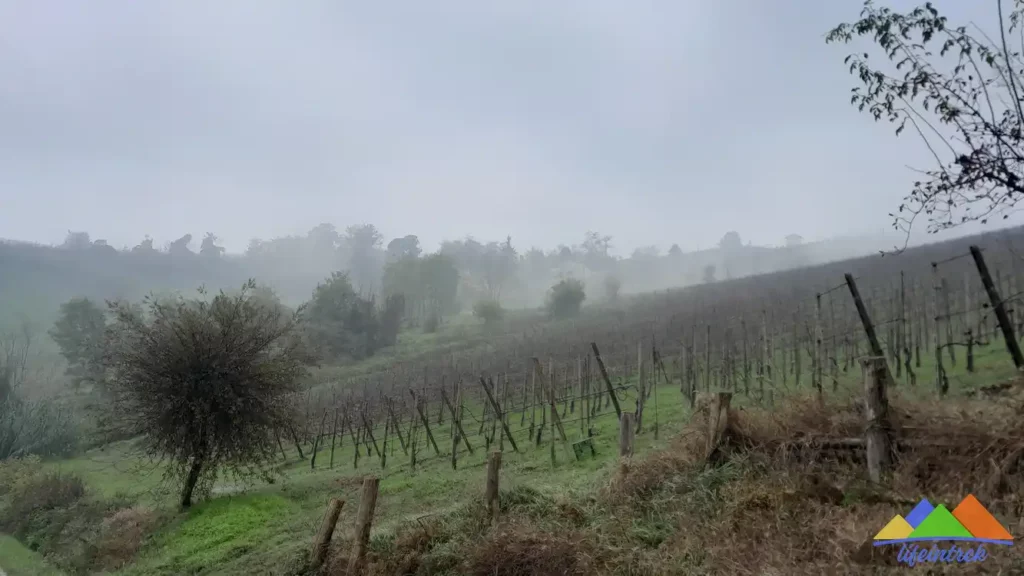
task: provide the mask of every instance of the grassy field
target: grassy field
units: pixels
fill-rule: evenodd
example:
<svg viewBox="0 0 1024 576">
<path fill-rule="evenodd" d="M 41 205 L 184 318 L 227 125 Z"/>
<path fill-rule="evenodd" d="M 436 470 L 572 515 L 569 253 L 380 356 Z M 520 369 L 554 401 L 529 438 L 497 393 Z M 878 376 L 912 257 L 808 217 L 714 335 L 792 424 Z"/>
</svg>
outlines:
<svg viewBox="0 0 1024 576">
<path fill-rule="evenodd" d="M 379 456 L 362 453 L 357 468 L 351 439 L 345 436 L 335 450 L 333 468 L 329 443 L 318 450 L 316 470 L 311 470 L 308 458 L 300 460 L 292 447 L 287 447 L 288 460 L 282 460 L 279 479 L 272 484 L 238 485 L 223 480 L 215 486 L 212 496 L 185 513 L 175 512 L 176 487 L 163 482 L 161 467 L 140 456 L 131 442 L 122 442 L 91 451 L 73 459 L 46 464 L 54 470 L 81 475 L 93 497 L 117 498 L 160 511 L 160 520 L 131 563 L 118 573 L 137 575 L 227 574 L 271 574 L 291 574 L 303 562 L 329 497 L 346 499 L 338 529 L 340 535 L 350 533 L 358 501 L 358 491 L 362 475 L 374 474 L 382 478 L 374 526 L 374 546 L 387 547 L 400 527 L 446 513 L 483 493 L 486 446 L 481 444 L 482 436 L 471 433 L 474 451 L 469 455 L 461 445 L 457 471 L 451 467 L 451 426 L 447 423 L 432 428 L 442 455 L 436 455 L 424 437 L 419 436 L 416 467 L 393 439 L 386 445 L 387 465 L 382 468 Z M 530 441 L 517 412 L 509 416 L 520 453 L 504 442 L 502 490 L 534 490 L 557 500 L 586 501 L 616 472 L 618 424 L 613 409 L 605 408 L 593 419 L 595 456 L 576 461 L 568 444 L 585 436 L 573 412 L 564 416 L 568 443 L 552 443 L 548 432 L 539 446 Z M 676 382 L 660 385 L 645 409 L 644 429 L 636 438 L 636 454 L 643 455 L 667 450 L 690 419 L 690 410 Z M 1011 378 L 1014 371 L 1001 342 L 977 348 L 975 373 L 967 375 L 963 361 L 949 371 L 952 397 L 965 396 L 978 388 Z M 918 386 L 911 388 L 901 381 L 898 394 L 912 398 L 934 397 L 933 367 L 926 360 L 918 369 Z M 831 400 L 858 394 L 861 378 L 859 367 L 840 373 L 837 391 L 832 392 L 829 378 L 824 382 Z M 807 377 L 801 390 L 777 390 L 773 400 L 781 404 L 787 394 L 807 393 Z M 418 354 L 430 345 L 421 338 L 410 338 L 405 345 Z M 635 393 L 623 398 L 623 410 L 635 410 Z M 752 405 L 754 401 L 739 393 L 734 403 L 739 407 Z M 479 418 L 483 407 L 470 405 L 466 407 Z"/>
<path fill-rule="evenodd" d="M 381 482 L 374 532 L 378 535 L 393 532 L 397 526 L 431 514 L 439 514 L 483 489 L 486 446 L 476 445 L 472 455 L 462 449 L 457 470 L 451 469 L 449 424 L 432 429 L 443 455 L 437 456 L 423 438 L 419 440 L 416 468 L 393 440 L 388 445 L 387 467 L 381 468 L 379 457 L 362 455 L 358 468 L 353 467 L 354 451 L 349 438 L 335 452 L 335 468 L 329 469 L 330 446 L 318 451 L 318 469 L 311 470 L 308 460 L 294 459 L 281 465 L 282 479 L 272 485 L 245 487 L 222 483 L 214 489 L 221 494 L 192 508 L 187 514 L 173 516 L 147 544 L 127 574 L 183 574 L 215 566 L 214 574 L 249 574 L 254 563 L 273 573 L 288 573 L 306 551 L 330 496 L 347 500 L 339 525 L 343 531 L 354 521 L 360 480 L 365 473 L 379 475 Z M 553 494 L 587 493 L 609 472 L 617 454 L 617 423 L 613 412 L 606 411 L 594 420 L 596 457 L 577 462 L 566 443 L 556 442 L 553 461 L 549 434 L 538 448 L 521 433 L 516 440 L 521 453 L 513 454 L 508 442 L 504 447 L 504 489 L 521 485 Z M 104 496 L 122 496 L 168 510 L 173 506 L 174 490 L 162 484 L 160 470 L 133 454 L 130 443 L 123 443 L 70 460 L 51 464 L 62 471 L 78 473 Z M 685 421 L 688 410 L 676 386 L 662 386 L 658 391 L 658 440 L 651 428 L 637 437 L 636 450 L 641 453 L 663 448 Z M 580 429 L 566 422 L 566 432 L 570 442 L 581 438 Z"/>
<path fill-rule="evenodd" d="M 61 572 L 47 565 L 43 559 L 10 536 L 0 535 L 0 568 L 9 576 L 62 576 Z"/>
</svg>

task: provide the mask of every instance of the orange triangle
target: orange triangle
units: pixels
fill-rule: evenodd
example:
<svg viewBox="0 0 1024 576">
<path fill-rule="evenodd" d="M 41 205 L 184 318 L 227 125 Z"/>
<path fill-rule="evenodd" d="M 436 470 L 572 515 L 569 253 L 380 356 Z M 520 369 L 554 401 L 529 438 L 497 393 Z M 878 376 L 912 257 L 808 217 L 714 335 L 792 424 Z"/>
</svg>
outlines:
<svg viewBox="0 0 1024 576">
<path fill-rule="evenodd" d="M 952 512 L 953 516 L 976 538 L 998 540 L 1013 540 L 1012 536 L 987 510 L 973 495 L 968 495 Z"/>
</svg>

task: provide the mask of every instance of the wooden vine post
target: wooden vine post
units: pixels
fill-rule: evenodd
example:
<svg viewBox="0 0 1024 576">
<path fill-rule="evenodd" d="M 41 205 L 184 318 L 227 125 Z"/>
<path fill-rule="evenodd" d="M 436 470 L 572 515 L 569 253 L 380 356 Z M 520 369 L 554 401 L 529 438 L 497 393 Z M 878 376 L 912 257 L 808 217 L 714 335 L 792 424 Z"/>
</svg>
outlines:
<svg viewBox="0 0 1024 576">
<path fill-rule="evenodd" d="M 497 524 L 500 512 L 499 483 L 499 475 L 502 457 L 502 452 L 498 450 L 494 450 L 488 455 L 486 484 L 485 491 L 485 503 L 487 507 L 492 524 Z"/>
<path fill-rule="evenodd" d="M 480 381 L 491 407 L 500 421 L 502 430 L 515 452 L 519 452 L 518 447 L 509 429 L 506 418 L 502 417 L 502 413 L 487 382 L 483 376 L 481 376 Z"/>
<path fill-rule="evenodd" d="M 616 393 L 609 377 L 604 363 L 602 359 L 598 348 L 596 342 L 592 342 L 591 347 L 593 351 L 596 362 L 597 361 L 599 370 L 603 380 L 605 383 L 609 397 L 616 411 L 617 418 L 621 420 L 622 412 Z"/>
<path fill-rule="evenodd" d="M 419 417 L 420 421 L 423 426 L 428 439 L 435 452 L 435 455 L 440 456 L 441 453 L 435 440 L 429 425 L 429 422 L 423 410 L 422 402 L 411 388 L 409 391 L 413 399 L 414 407 Z"/>
<path fill-rule="evenodd" d="M 822 345 L 823 341 L 821 323 L 821 295 L 819 292 L 816 297 L 814 320 L 814 345 L 812 351 L 812 381 L 820 401 L 823 401 L 823 362 Z"/>
<path fill-rule="evenodd" d="M 705 463 L 714 464 L 721 460 L 723 450 L 728 438 L 730 427 L 729 419 L 732 395 L 730 392 L 717 392 L 712 397 L 708 408 L 706 445 L 705 450 Z"/>
<path fill-rule="evenodd" d="M 336 498 L 332 498 L 329 503 L 327 511 L 324 517 L 320 528 L 314 539 L 311 555 L 310 565 L 312 570 L 316 570 L 320 568 L 326 559 L 332 537 L 343 506 L 345 502 Z"/>
<path fill-rule="evenodd" d="M 642 432 L 644 410 L 646 397 L 645 367 L 642 341 L 637 341 L 636 383 L 637 396 L 636 405 L 636 423 L 637 433 Z"/>
<path fill-rule="evenodd" d="M 942 397 L 948 389 L 948 383 L 942 357 L 942 341 L 943 337 L 942 322 L 942 317 L 939 311 L 940 292 L 942 288 L 939 279 L 938 266 L 936 262 L 931 263 L 932 271 L 933 294 L 930 300 L 929 314 L 935 336 L 935 344 L 934 353 L 936 369 L 936 378 L 935 385 L 937 393 Z"/>
<path fill-rule="evenodd" d="M 983 284 L 995 313 L 999 325 L 1002 331 L 1005 343 L 1017 370 L 1024 370 L 1024 358 L 1014 332 L 1014 328 L 1007 313 L 1003 302 L 996 288 L 980 250 L 977 245 L 971 245 L 970 250 Z"/>
<path fill-rule="evenodd" d="M 871 355 L 875 357 L 882 357 L 884 363 L 884 352 L 878 339 L 876 332 L 853 277 L 850 273 L 846 273 L 844 276 L 866 335 L 870 349 Z M 893 380 L 886 363 L 885 368 L 886 385 L 892 384 Z"/>
<path fill-rule="evenodd" d="M 633 413 L 628 412 L 624 412 L 620 420 L 619 449 L 619 456 L 625 458 L 631 457 L 633 453 L 635 433 L 635 429 L 633 425 Z"/>
<path fill-rule="evenodd" d="M 363 482 L 359 507 L 356 520 L 353 547 L 346 575 L 351 576 L 361 576 L 365 570 L 365 562 L 379 487 L 379 477 L 366 477 Z"/>
<path fill-rule="evenodd" d="M 875 483 L 881 483 L 886 480 L 892 465 L 893 440 L 891 436 L 891 426 L 889 419 L 887 388 L 888 375 L 884 357 L 875 356 L 862 359 L 864 382 L 866 424 L 865 439 L 869 480 Z"/>
</svg>

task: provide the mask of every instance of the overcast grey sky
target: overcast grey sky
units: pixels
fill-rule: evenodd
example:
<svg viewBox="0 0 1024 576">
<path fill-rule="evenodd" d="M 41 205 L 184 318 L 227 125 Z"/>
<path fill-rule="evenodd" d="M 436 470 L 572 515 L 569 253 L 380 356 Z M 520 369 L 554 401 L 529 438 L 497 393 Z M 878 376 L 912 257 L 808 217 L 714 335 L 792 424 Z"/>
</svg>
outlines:
<svg viewBox="0 0 1024 576">
<path fill-rule="evenodd" d="M 242 251 L 250 238 L 303 233 L 319 223 L 375 223 L 387 238 L 414 233 L 430 248 L 445 238 L 502 239 L 508 233 L 520 248 L 578 242 L 588 228 L 611 234 L 620 253 L 639 245 L 709 247 L 732 228 L 754 243 L 776 244 L 789 232 L 813 238 L 884 230 L 914 175 L 906 165 L 928 166 L 916 139 L 894 137 L 890 125 L 874 124 L 847 103 L 853 80 L 841 63 L 847 49 L 823 44 L 828 28 L 859 13 L 860 0 L 471 1 L 382 2 L 231 0 L 218 1 L 0 0 L 0 237 L 59 243 L 69 229 L 84 230 L 117 246 L 136 244 L 147 232 L 161 245 L 186 233 L 216 232 L 231 251 Z M 995 22 L 995 2 L 936 2 L 956 18 Z"/>
</svg>

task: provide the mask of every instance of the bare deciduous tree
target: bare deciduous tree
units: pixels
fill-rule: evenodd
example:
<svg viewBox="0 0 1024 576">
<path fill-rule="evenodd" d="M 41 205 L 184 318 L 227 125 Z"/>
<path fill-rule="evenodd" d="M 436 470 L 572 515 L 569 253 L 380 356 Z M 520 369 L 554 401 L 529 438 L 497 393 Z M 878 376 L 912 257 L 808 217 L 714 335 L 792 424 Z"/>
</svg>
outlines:
<svg viewBox="0 0 1024 576">
<path fill-rule="evenodd" d="M 936 165 L 917 180 L 894 216 L 894 227 L 909 233 L 915 219 L 923 213 L 928 219 L 928 231 L 932 233 L 972 221 L 985 222 L 996 215 L 1006 219 L 1024 193 L 1024 104 L 1024 61 L 1021 56 L 1022 45 L 1013 50 L 1007 38 L 1009 32 L 1020 33 L 1022 1 L 1016 0 L 1007 15 L 1002 0 L 995 3 L 999 26 L 994 39 L 976 27 L 951 27 L 930 2 L 909 12 L 900 13 L 866 0 L 858 21 L 841 24 L 829 32 L 826 42 L 848 44 L 857 37 L 869 36 L 885 58 L 871 61 L 868 52 L 851 53 L 844 61 L 862 85 L 852 89 L 851 103 L 877 120 L 895 123 L 897 136 L 909 125 L 924 142 Z"/>
<path fill-rule="evenodd" d="M 27 378 L 33 342 L 33 332 L 29 324 L 23 324 L 19 330 L 0 334 L 0 460 L 28 454 L 53 455 L 67 454 L 74 440 L 74 431 L 69 411 L 63 405 L 51 400 L 27 400 L 18 390 Z"/>
</svg>

